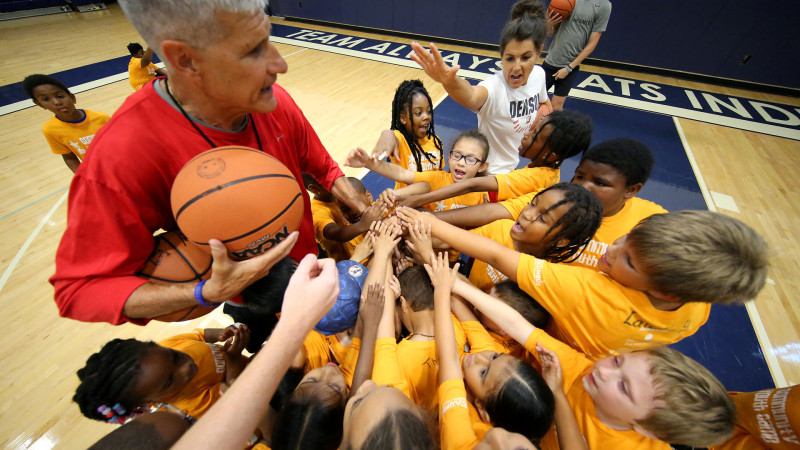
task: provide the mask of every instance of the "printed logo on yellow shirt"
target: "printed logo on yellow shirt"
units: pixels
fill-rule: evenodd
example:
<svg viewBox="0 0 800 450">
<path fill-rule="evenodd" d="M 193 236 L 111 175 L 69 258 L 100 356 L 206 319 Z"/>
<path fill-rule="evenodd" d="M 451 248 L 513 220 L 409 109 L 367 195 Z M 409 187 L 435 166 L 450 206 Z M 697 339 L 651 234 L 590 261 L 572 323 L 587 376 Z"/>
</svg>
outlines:
<svg viewBox="0 0 800 450">
<path fill-rule="evenodd" d="M 444 416 L 446 412 L 454 407 L 460 407 L 468 410 L 466 398 L 460 397 L 462 398 L 457 398 L 448 400 L 444 402 L 441 406 L 441 415 Z"/>
<path fill-rule="evenodd" d="M 545 282 L 542 278 L 542 270 L 544 266 L 544 260 L 536 259 L 534 265 L 533 282 L 535 286 L 540 286 Z"/>
<path fill-rule="evenodd" d="M 422 171 L 433 171 L 439 169 L 438 162 L 436 164 L 432 163 L 423 157 L 421 163 L 422 167 Z M 417 172 L 417 166 L 415 161 L 409 161 L 407 169 L 414 172 Z M 433 155 L 426 153 L 433 161 L 438 161 L 438 158 Z"/>
<path fill-rule="evenodd" d="M 221 347 L 217 345 L 207 343 L 211 351 L 214 360 L 216 373 L 221 374 L 225 372 L 225 360 L 223 352 Z"/>
<path fill-rule="evenodd" d="M 789 388 L 775 390 L 770 406 L 769 398 L 772 391 L 768 390 L 757 392 L 754 397 L 753 404 L 753 411 L 760 412 L 770 409 L 772 414 L 766 413 L 756 414 L 756 418 L 760 432 L 760 437 L 764 442 L 772 444 L 780 444 L 782 439 L 786 442 L 800 444 L 797 436 L 792 429 L 792 425 L 786 413 L 786 401 L 791 389 Z"/>
<path fill-rule="evenodd" d="M 499 284 L 499 283 L 508 279 L 506 276 L 492 266 L 487 264 L 486 273 L 491 280 L 494 284 Z"/>
<path fill-rule="evenodd" d="M 69 145 L 76 149 L 80 154 L 85 154 L 86 150 L 82 147 L 80 143 L 69 140 Z"/>
<path fill-rule="evenodd" d="M 600 257 L 601 257 L 605 254 L 609 244 L 601 242 L 592 239 L 575 263 L 591 268 L 596 268 Z"/>
</svg>

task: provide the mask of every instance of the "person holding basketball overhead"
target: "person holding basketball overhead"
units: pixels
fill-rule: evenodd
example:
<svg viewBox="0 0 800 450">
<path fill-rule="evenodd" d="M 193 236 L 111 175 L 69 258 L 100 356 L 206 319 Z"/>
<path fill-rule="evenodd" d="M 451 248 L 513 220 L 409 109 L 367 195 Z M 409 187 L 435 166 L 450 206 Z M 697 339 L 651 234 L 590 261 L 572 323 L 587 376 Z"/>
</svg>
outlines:
<svg viewBox="0 0 800 450">
<path fill-rule="evenodd" d="M 209 242 L 214 260 L 211 277 L 206 282 L 157 285 L 135 275 L 151 253 L 156 229 L 176 229 L 170 203 L 170 193 L 174 178 L 187 161 L 211 148 L 234 145 L 260 149 L 282 162 L 299 181 L 302 173 L 309 173 L 349 207 L 360 213 L 365 207 L 296 104 L 284 89 L 275 83 L 278 74 L 285 73 L 288 67 L 270 40 L 271 26 L 264 12 L 265 0 L 187 2 L 172 0 L 120 0 L 123 11 L 151 48 L 158 54 L 168 69 L 169 79 L 159 78 L 130 96 L 92 142 L 92 153 L 70 187 L 67 226 L 56 255 L 56 271 L 50 280 L 55 289 L 55 299 L 61 315 L 83 321 L 144 324 L 153 317 L 198 305 L 214 305 L 238 295 L 244 288 L 268 273 L 272 265 L 288 255 L 299 262 L 307 253 L 317 254 L 308 195 L 300 185 L 305 205 L 299 231 L 266 247 L 265 253 L 243 261 L 231 260 L 223 243 L 213 238 Z M 232 220 L 209 215 L 208 220 Z"/>
<path fill-rule="evenodd" d="M 546 35 L 545 7 L 538 0 L 520 0 L 512 7 L 511 14 L 512 19 L 505 25 L 501 33 L 500 50 L 502 61 L 502 71 L 482 81 L 476 87 L 457 75 L 460 66 L 451 67 L 446 64 L 435 45 L 431 43 L 430 52 L 415 42 L 411 43 L 414 52 L 411 56 L 433 80 L 441 83 L 450 96 L 461 105 L 477 113 L 479 131 L 488 138 L 490 146 L 487 174 L 495 175 L 507 173 L 516 168 L 519 162 L 518 148 L 524 133 L 530 129 L 534 122 L 540 105 L 551 103 L 547 95 L 544 70 L 535 64 L 542 51 Z"/>
<path fill-rule="evenodd" d="M 546 81 L 548 91 L 555 84 L 552 102 L 553 110 L 563 110 L 563 105 L 573 84 L 581 63 L 586 58 L 593 52 L 602 34 L 606 30 L 612 7 L 610 0 L 571 0 L 574 5 L 573 10 L 565 20 L 551 8 L 548 12 L 548 30 L 552 36 L 555 31 L 555 36 L 549 48 L 548 53 L 542 65 L 547 75 Z"/>
</svg>

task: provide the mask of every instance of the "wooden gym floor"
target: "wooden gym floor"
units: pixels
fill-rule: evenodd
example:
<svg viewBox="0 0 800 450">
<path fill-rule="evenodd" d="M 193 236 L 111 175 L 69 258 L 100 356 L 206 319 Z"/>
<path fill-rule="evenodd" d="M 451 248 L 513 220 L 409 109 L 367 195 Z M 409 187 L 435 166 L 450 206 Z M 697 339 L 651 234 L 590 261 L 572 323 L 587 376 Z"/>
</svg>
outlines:
<svg viewBox="0 0 800 450">
<path fill-rule="evenodd" d="M 172 324 L 152 323 L 146 327 L 82 323 L 58 317 L 48 277 L 54 272 L 54 253 L 65 226 L 67 190 L 71 175 L 59 156 L 51 154 L 39 128 L 50 114 L 39 108 L 32 107 L 0 116 L 0 130 L 5 144 L 0 156 L 0 225 L 3 231 L 0 252 L 0 305 L 7 328 L 0 358 L 5 380 L 0 390 L 0 443 L 7 448 L 85 448 L 114 427 L 83 418 L 71 400 L 77 383 L 76 370 L 106 342 L 116 337 L 158 340 L 200 326 L 226 325 L 230 320 L 218 312 L 190 323 Z M 743 220 L 765 236 L 773 250 L 770 281 L 754 304 L 748 308 L 776 385 L 800 384 L 800 304 L 794 299 L 800 288 L 800 244 L 794 230 L 800 229 L 800 213 L 796 195 L 800 188 L 800 142 L 686 119 L 676 119 L 707 189 L 734 197 L 739 213 L 720 208 L 721 212 Z M 333 156 L 341 163 L 351 147 L 360 146 L 371 149 L 380 131 L 389 124 L 391 99 L 399 80 L 421 77 L 436 103 L 446 94 L 419 70 L 283 44 L 276 44 L 289 66 L 289 72 L 278 79 L 301 107 Z M 53 73 L 127 55 L 126 43 L 142 40 L 114 3 L 107 11 L 63 14 L 0 22 L 0 58 L 3 62 L 0 86 L 16 83 L 31 73 Z M 800 107 L 800 100 L 683 81 L 585 66 L 586 71 Z M 126 79 L 76 94 L 79 107 L 113 113 L 132 91 Z M 495 56 L 492 52 L 463 48 L 468 53 Z M 297 24 L 304 28 L 336 31 L 336 29 Z M 373 38 L 401 42 L 407 41 L 372 34 Z M 103 238 L 86 229 L 86 239 Z M 338 30 L 343 34 L 362 36 L 362 33 Z M 274 23 L 291 23 L 275 18 Z M 126 62 L 118 72 L 128 70 Z M 349 176 L 359 171 L 346 170 Z"/>
</svg>

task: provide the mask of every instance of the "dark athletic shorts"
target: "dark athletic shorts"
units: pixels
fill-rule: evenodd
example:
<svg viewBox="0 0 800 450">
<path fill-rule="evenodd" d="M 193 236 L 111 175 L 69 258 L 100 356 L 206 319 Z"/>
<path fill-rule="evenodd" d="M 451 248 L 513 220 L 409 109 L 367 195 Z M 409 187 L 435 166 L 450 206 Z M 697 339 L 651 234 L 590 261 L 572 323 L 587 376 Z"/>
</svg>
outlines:
<svg viewBox="0 0 800 450">
<path fill-rule="evenodd" d="M 559 80 L 554 80 L 554 74 L 564 67 L 558 67 L 552 66 L 543 62 L 542 66 L 546 74 L 546 84 L 548 91 L 555 83 L 554 95 L 562 97 L 567 97 L 574 82 L 576 74 L 579 70 L 580 66 L 576 68 L 564 78 Z"/>
</svg>

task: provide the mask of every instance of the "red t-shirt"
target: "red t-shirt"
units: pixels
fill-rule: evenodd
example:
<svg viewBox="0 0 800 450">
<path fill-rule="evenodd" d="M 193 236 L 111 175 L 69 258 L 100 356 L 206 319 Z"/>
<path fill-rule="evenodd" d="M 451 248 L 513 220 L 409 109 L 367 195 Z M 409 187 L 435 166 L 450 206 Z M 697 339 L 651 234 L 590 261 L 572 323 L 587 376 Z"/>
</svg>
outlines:
<svg viewBox="0 0 800 450">
<path fill-rule="evenodd" d="M 176 228 L 170 204 L 170 192 L 174 178 L 187 161 L 211 147 L 182 114 L 163 100 L 150 83 L 128 98 L 114 116 L 95 136 L 90 152 L 72 181 L 69 197 L 67 226 L 56 255 L 56 273 L 49 279 L 55 289 L 55 299 L 61 315 L 79 320 L 120 324 L 126 322 L 145 324 L 146 320 L 129 319 L 121 314 L 126 300 L 145 280 L 134 275 L 149 256 L 154 244 L 153 231 Z M 272 88 L 279 106 L 272 113 L 252 114 L 264 151 L 284 163 L 298 180 L 304 200 L 304 215 L 300 227 L 300 236 L 290 255 L 298 261 L 306 254 L 317 252 L 308 194 L 302 184 L 301 172 L 309 173 L 326 188 L 330 188 L 336 178 L 343 176 L 338 164 L 331 158 L 302 112 L 285 90 L 276 84 Z M 199 126 L 216 146 L 237 145 L 259 148 L 251 122 L 242 132 L 230 133 Z"/>
</svg>

